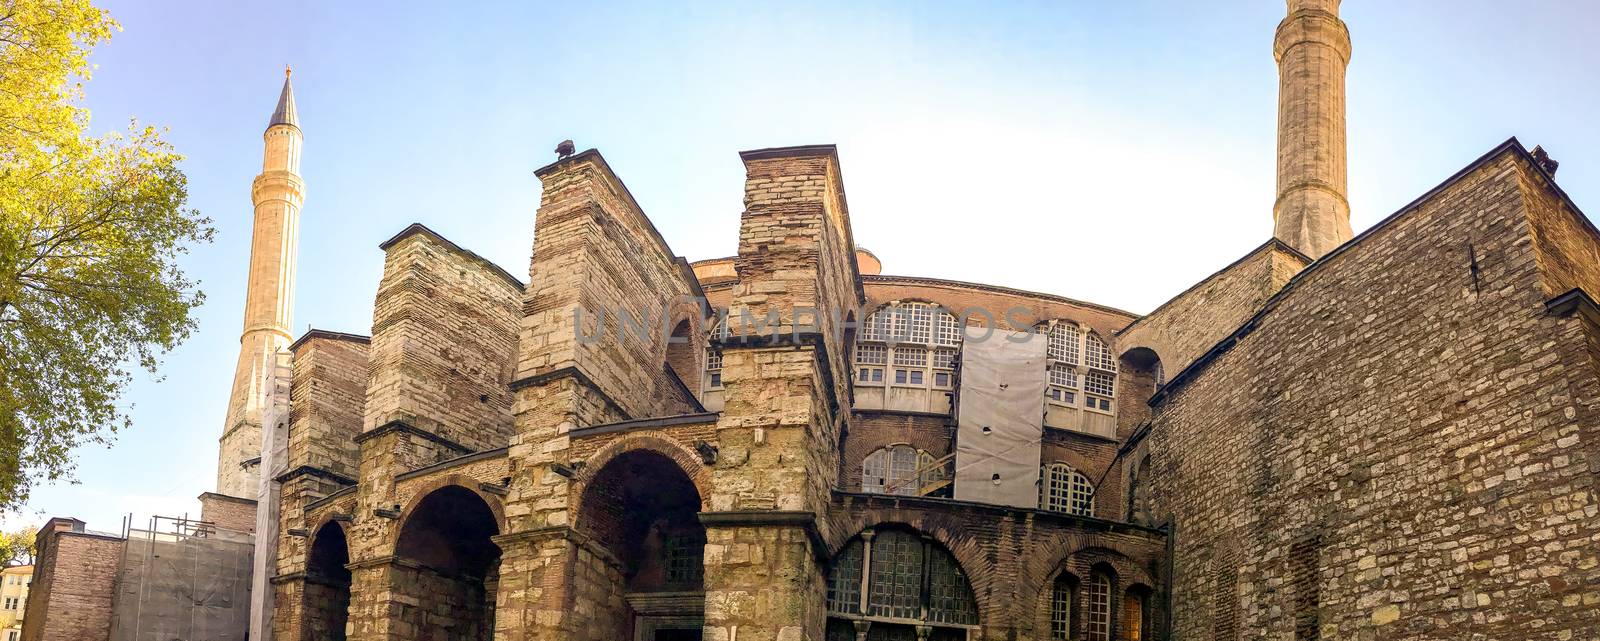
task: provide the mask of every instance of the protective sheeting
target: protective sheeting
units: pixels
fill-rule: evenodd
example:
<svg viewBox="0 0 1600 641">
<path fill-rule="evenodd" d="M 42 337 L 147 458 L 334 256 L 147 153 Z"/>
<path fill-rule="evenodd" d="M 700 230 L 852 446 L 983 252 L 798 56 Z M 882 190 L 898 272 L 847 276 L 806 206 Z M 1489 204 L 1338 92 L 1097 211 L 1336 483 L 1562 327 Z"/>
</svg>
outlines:
<svg viewBox="0 0 1600 641">
<path fill-rule="evenodd" d="M 113 603 L 111 641 L 243 641 L 247 635 L 250 597 L 250 568 L 254 538 L 250 533 L 223 529 L 206 522 L 154 517 L 146 530 L 129 528 Z"/>
<path fill-rule="evenodd" d="M 969 339 L 962 346 L 957 422 L 954 499 L 1026 508 L 1037 508 L 1045 386 L 1046 342 L 1034 334 L 996 331 L 985 340 Z"/>
<path fill-rule="evenodd" d="M 269 583 L 277 565 L 278 516 L 282 485 L 275 479 L 287 470 L 288 423 L 290 414 L 291 353 L 285 350 L 273 354 L 267 359 L 270 364 L 263 377 L 261 461 L 259 467 L 261 474 L 258 480 L 256 524 L 257 542 L 253 555 L 249 625 L 249 639 L 270 639 L 274 592 Z"/>
</svg>

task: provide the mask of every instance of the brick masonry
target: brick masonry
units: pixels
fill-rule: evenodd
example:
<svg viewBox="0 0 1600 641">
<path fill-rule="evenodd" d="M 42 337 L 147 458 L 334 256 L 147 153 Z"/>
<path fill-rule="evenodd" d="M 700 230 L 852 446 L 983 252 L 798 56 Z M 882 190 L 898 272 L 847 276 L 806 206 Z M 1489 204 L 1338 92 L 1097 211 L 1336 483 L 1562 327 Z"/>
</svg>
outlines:
<svg viewBox="0 0 1600 641">
<path fill-rule="evenodd" d="M 125 544 L 123 538 L 84 531 L 82 522 L 65 519 L 51 519 L 36 535 L 38 552 L 34 580 L 27 603 L 21 638 L 30 641 L 78 641 L 107 639 L 110 635 L 113 590 Z"/>
</svg>

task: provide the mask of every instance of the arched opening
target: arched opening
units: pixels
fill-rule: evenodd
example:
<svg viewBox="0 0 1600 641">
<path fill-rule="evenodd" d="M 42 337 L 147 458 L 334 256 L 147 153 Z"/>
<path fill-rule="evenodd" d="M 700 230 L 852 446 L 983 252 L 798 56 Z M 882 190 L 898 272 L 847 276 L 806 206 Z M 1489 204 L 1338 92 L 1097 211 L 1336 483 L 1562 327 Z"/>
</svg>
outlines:
<svg viewBox="0 0 1600 641">
<path fill-rule="evenodd" d="M 848 542 L 830 562 L 827 572 L 827 641 L 856 641 L 862 631 L 870 641 L 922 640 L 953 641 L 968 639 L 969 632 L 978 630 L 978 610 L 967 576 L 950 552 L 934 539 L 904 526 L 888 525 L 866 530 Z"/>
<path fill-rule="evenodd" d="M 1070 573 L 1062 571 L 1052 583 L 1049 606 L 1049 632 L 1051 641 L 1070 641 L 1072 634 L 1075 611 L 1075 595 L 1079 588 L 1077 578 Z"/>
<path fill-rule="evenodd" d="M 1093 566 L 1083 591 L 1083 600 L 1085 617 L 1084 640 L 1089 641 L 1112 641 L 1115 625 L 1114 596 L 1116 592 L 1116 582 L 1114 569 L 1102 563 Z"/>
<path fill-rule="evenodd" d="M 1151 637 L 1148 631 L 1150 617 L 1147 615 L 1152 591 L 1148 586 L 1140 585 L 1132 585 L 1124 593 L 1121 602 L 1119 624 L 1119 640 L 1124 641 L 1140 641 Z"/>
<path fill-rule="evenodd" d="M 308 555 L 304 590 L 302 640 L 307 641 L 343 641 L 346 637 L 346 627 L 350 597 L 351 571 L 346 567 L 349 562 L 348 543 L 342 526 L 337 521 L 330 521 L 317 530 L 313 537 Z"/>
<path fill-rule="evenodd" d="M 411 625 L 417 639 L 487 641 L 492 638 L 500 549 L 491 540 L 499 531 L 496 517 L 485 500 L 469 489 L 452 485 L 432 491 L 418 503 L 402 526 L 396 546 L 395 578 L 391 589 L 409 599 L 397 603 L 400 622 Z"/>
<path fill-rule="evenodd" d="M 636 450 L 617 456 L 596 472 L 583 492 L 575 528 L 601 547 L 615 561 L 576 576 L 576 592 L 609 602 L 626 604 L 625 616 L 603 616 L 583 626 L 585 639 L 603 640 L 670 641 L 700 639 L 704 602 L 703 570 L 706 533 L 698 518 L 701 498 L 692 480 L 669 456 L 650 450 Z"/>
<path fill-rule="evenodd" d="M 690 319 L 682 319 L 675 325 L 668 339 L 665 351 L 665 365 L 675 375 L 685 388 L 693 393 L 698 398 L 703 394 L 699 373 L 701 369 L 699 356 L 700 348 L 692 331 Z"/>
</svg>

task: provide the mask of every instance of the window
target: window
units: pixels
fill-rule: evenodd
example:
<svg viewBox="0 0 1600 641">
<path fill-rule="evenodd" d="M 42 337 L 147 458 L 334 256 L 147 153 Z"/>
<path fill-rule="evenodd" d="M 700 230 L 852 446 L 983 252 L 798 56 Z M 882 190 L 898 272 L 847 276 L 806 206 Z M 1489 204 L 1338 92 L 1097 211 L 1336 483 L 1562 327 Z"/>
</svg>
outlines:
<svg viewBox="0 0 1600 641">
<path fill-rule="evenodd" d="M 711 345 L 706 351 L 706 356 L 704 390 L 718 390 L 723 388 L 722 377 L 722 369 L 723 361 L 721 351 L 717 344 L 728 337 L 726 312 L 719 312 L 715 314 L 716 320 L 709 334 L 709 341 Z"/>
<path fill-rule="evenodd" d="M 1144 593 L 1131 590 L 1124 594 L 1121 605 L 1121 615 L 1119 623 L 1121 641 L 1141 641 L 1143 637 L 1144 615 Z"/>
<path fill-rule="evenodd" d="M 719 349 L 713 348 L 708 348 L 706 354 L 706 388 L 713 390 L 722 388 L 722 355 Z"/>
<path fill-rule="evenodd" d="M 1074 587 L 1070 575 L 1063 573 L 1055 581 L 1052 587 L 1050 607 L 1050 640 L 1055 641 L 1068 641 L 1070 637 L 1072 614 L 1072 602 Z"/>
<path fill-rule="evenodd" d="M 1095 333 L 1082 331 L 1075 323 L 1064 321 L 1051 321 L 1037 330 L 1047 336 L 1047 380 L 1046 397 L 1052 404 L 1081 408 L 1103 413 L 1113 413 L 1117 366 L 1109 346 Z"/>
<path fill-rule="evenodd" d="M 962 328 L 955 316 L 934 305 L 918 302 L 890 303 L 868 316 L 857 339 L 855 350 L 855 380 L 858 385 L 886 385 L 951 390 L 954 385 L 954 371 L 958 362 Z"/>
<path fill-rule="evenodd" d="M 18 598 L 16 597 L 5 597 L 4 602 L 4 610 L 16 610 Z"/>
<path fill-rule="evenodd" d="M 701 580 L 704 565 L 703 556 L 704 544 L 694 537 L 681 535 L 668 535 L 664 540 L 665 556 L 664 564 L 666 582 L 670 584 L 698 584 Z"/>
<path fill-rule="evenodd" d="M 949 552 L 936 542 L 906 529 L 889 527 L 878 530 L 869 530 L 847 543 L 828 567 L 828 614 L 835 622 L 872 617 L 872 629 L 895 633 L 903 631 L 912 639 L 920 638 L 911 626 L 932 626 L 932 639 L 963 638 L 962 630 L 978 624 L 976 606 L 967 577 Z"/>
<path fill-rule="evenodd" d="M 1085 593 L 1086 607 L 1086 641 L 1111 641 L 1110 578 L 1100 571 L 1092 574 Z"/>
<path fill-rule="evenodd" d="M 1093 503 L 1094 489 L 1088 478 L 1064 463 L 1054 463 L 1041 470 L 1041 493 L 1040 508 L 1051 511 L 1068 513 L 1082 516 L 1093 516 Z"/>
<path fill-rule="evenodd" d="M 947 471 L 942 467 L 935 468 L 935 458 L 930 454 L 908 445 L 896 445 L 876 450 L 862 460 L 862 493 L 884 493 L 909 496 L 918 496 L 921 487 L 933 481 L 946 478 Z"/>
</svg>

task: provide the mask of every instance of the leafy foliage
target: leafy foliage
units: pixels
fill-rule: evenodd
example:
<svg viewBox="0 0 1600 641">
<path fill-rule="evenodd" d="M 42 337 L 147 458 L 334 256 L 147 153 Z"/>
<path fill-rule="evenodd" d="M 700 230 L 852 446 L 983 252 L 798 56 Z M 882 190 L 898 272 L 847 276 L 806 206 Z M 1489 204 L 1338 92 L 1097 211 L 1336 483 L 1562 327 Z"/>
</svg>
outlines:
<svg viewBox="0 0 1600 641">
<path fill-rule="evenodd" d="M 105 443 L 130 420 L 116 402 L 130 379 L 129 363 L 154 373 L 160 357 L 184 340 L 195 327 L 190 314 L 203 298 L 178 267 L 177 259 L 191 244 L 211 241 L 211 222 L 185 206 L 188 191 L 179 156 L 154 129 L 133 123 L 126 134 L 89 137 L 89 113 L 78 104 L 89 72 L 88 51 L 118 27 L 108 15 L 85 0 L 0 0 L 0 509 L 19 507 L 36 481 L 70 478 L 72 449 L 85 443 Z"/>
<path fill-rule="evenodd" d="M 9 567 L 33 564 L 36 558 L 35 529 L 23 528 L 12 532 L 0 532 L 0 566 Z"/>
</svg>

